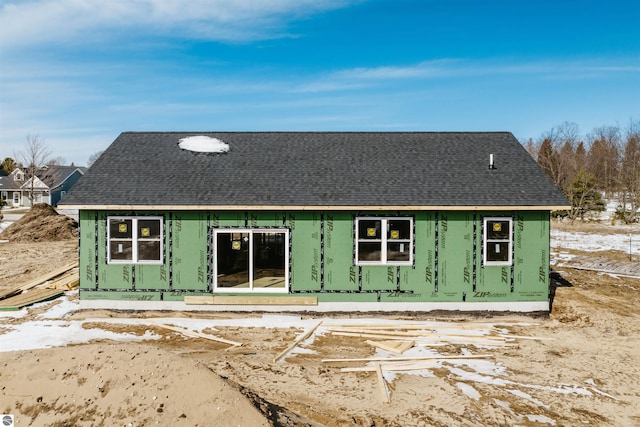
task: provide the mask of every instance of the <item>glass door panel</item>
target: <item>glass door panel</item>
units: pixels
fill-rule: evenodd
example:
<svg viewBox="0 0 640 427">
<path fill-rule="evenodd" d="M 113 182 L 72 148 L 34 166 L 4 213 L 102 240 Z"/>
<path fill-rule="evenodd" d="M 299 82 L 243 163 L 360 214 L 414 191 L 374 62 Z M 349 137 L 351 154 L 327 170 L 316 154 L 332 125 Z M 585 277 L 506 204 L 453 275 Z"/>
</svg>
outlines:
<svg viewBox="0 0 640 427">
<path fill-rule="evenodd" d="M 250 288 L 250 234 L 246 232 L 237 233 L 233 232 L 231 233 L 218 233 L 216 245 L 217 249 L 217 255 L 216 259 L 217 265 L 217 287 L 222 288 Z"/>
<path fill-rule="evenodd" d="M 285 234 L 281 232 L 253 232 L 253 288 L 286 288 L 285 253 Z"/>
</svg>

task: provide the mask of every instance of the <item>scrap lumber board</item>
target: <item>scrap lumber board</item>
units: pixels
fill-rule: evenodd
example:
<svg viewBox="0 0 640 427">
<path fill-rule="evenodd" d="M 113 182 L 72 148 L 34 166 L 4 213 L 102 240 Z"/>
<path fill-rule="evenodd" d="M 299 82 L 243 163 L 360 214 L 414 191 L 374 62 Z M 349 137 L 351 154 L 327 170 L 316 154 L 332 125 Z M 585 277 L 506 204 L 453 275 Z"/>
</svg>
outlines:
<svg viewBox="0 0 640 427">
<path fill-rule="evenodd" d="M 378 361 L 378 363 L 376 363 L 376 371 L 383 399 L 386 403 L 390 403 L 390 396 L 388 388 L 381 369 L 381 365 Z"/>
<path fill-rule="evenodd" d="M 410 361 L 433 360 L 462 359 L 477 359 L 493 357 L 488 354 L 482 354 L 480 355 L 450 355 L 428 356 L 397 357 L 381 358 L 383 357 L 373 358 L 356 358 L 334 359 L 322 359 L 321 363 L 350 362 L 371 362 L 394 361 Z"/>
<path fill-rule="evenodd" d="M 273 363 L 275 363 L 283 357 L 297 345 L 312 335 L 315 330 L 322 324 L 322 320 L 306 332 L 298 337 L 295 341 L 273 359 Z"/>
<path fill-rule="evenodd" d="M 370 345 L 392 353 L 397 354 L 402 354 L 415 345 L 415 341 L 382 341 L 384 342 L 367 340 L 366 343 Z"/>
<path fill-rule="evenodd" d="M 30 289 L 49 280 L 58 276 L 73 268 L 79 267 L 77 261 L 58 268 L 47 273 L 31 281 L 24 284 L 19 287 L 23 292 Z"/>
<path fill-rule="evenodd" d="M 171 330 L 193 338 L 202 338 L 224 343 L 231 345 L 235 347 L 242 346 L 242 343 L 224 339 L 216 336 L 192 331 L 188 329 L 173 326 L 154 322 L 149 322 L 151 325 Z"/>
<path fill-rule="evenodd" d="M 62 276 L 52 281 L 46 285 L 46 288 L 54 289 L 58 289 L 69 290 L 76 288 L 79 284 L 79 272 L 76 268 L 75 270 L 66 273 Z"/>
<path fill-rule="evenodd" d="M 78 262 L 74 262 L 59 268 L 51 271 L 41 276 L 23 284 L 14 287 L 4 291 L 0 292 L 0 300 L 3 300 L 21 293 L 30 289 L 62 274 L 78 266 Z"/>
<path fill-rule="evenodd" d="M 3 300 L 21 293 L 22 291 L 19 287 L 17 288 L 13 288 L 3 291 L 0 292 L 0 300 Z"/>
<path fill-rule="evenodd" d="M 358 333 L 362 334 L 383 335 L 387 335 L 390 337 L 408 337 L 425 336 L 432 335 L 434 331 L 424 329 L 422 330 L 415 330 L 414 332 L 393 330 L 383 329 L 385 330 L 362 328 L 363 329 L 355 328 L 334 328 L 332 327 L 327 329 L 333 333 L 341 332 L 342 333 Z"/>
<path fill-rule="evenodd" d="M 422 363 L 404 364 L 396 364 L 380 365 L 381 371 L 387 371 L 391 372 L 402 371 L 415 371 L 435 368 L 433 363 L 429 364 L 425 363 L 426 361 Z M 378 368 L 375 366 L 365 366 L 361 367 L 340 368 L 340 372 L 375 372 Z"/>
<path fill-rule="evenodd" d="M 317 305 L 317 297 L 305 296 L 224 296 L 213 296 L 208 295 L 204 296 L 184 296 L 184 303 L 188 305 L 195 305 L 199 304 L 210 305 Z"/>
<path fill-rule="evenodd" d="M 5 299 L 0 302 L 0 310 L 10 311 L 11 310 L 18 310 L 26 306 L 39 302 L 45 301 L 64 294 L 64 290 L 54 289 L 35 289 Z"/>
</svg>

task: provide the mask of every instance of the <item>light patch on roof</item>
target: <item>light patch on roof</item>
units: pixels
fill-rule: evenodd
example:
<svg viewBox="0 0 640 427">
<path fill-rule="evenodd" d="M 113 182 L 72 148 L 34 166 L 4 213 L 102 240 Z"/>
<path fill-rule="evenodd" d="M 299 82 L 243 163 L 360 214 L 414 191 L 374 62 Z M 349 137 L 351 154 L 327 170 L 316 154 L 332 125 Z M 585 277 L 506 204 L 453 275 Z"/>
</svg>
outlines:
<svg viewBox="0 0 640 427">
<path fill-rule="evenodd" d="M 229 151 L 229 145 L 226 143 L 216 138 L 212 138 L 207 136 L 200 135 L 198 136 L 192 136 L 180 139 L 178 144 L 181 149 L 197 152 L 214 153 L 224 153 Z"/>
</svg>

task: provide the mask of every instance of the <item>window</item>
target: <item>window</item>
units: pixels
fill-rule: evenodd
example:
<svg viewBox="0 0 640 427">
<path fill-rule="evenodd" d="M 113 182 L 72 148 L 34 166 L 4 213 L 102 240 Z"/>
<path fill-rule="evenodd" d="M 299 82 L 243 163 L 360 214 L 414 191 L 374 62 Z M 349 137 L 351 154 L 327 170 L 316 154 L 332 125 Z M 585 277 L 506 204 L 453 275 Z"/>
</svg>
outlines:
<svg viewBox="0 0 640 427">
<path fill-rule="evenodd" d="M 288 292 L 289 240 L 289 229 L 219 229 L 214 231 L 214 289 L 218 291 L 233 292 Z"/>
<path fill-rule="evenodd" d="M 356 222 L 356 244 L 355 265 L 413 265 L 413 219 L 405 217 L 397 218 L 373 217 L 357 217 Z"/>
<path fill-rule="evenodd" d="M 512 261 L 512 218 L 508 217 L 486 217 L 484 220 L 484 258 L 483 256 L 484 265 L 493 266 L 491 265 L 499 266 L 510 265 Z"/>
<path fill-rule="evenodd" d="M 108 264 L 161 264 L 163 260 L 163 217 L 148 216 L 134 217 L 121 217 L 107 217 L 107 248 Z"/>
</svg>

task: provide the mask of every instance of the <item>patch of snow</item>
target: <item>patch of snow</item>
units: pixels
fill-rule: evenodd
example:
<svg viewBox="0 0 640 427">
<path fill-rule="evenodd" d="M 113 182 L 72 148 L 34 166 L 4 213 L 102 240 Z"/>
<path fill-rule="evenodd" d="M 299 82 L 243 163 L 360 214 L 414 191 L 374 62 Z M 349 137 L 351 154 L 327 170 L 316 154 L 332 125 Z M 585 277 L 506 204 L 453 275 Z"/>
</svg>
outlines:
<svg viewBox="0 0 640 427">
<path fill-rule="evenodd" d="M 556 252 L 552 250 L 550 253 L 551 255 L 551 260 L 556 263 L 566 261 L 570 261 L 576 258 L 577 256 L 573 254 L 571 254 L 564 252 Z"/>
<path fill-rule="evenodd" d="M 605 234 L 588 233 L 580 232 L 568 232 L 551 229 L 551 248 L 573 249 L 591 252 L 597 251 L 614 250 L 628 253 L 630 248 L 630 240 L 631 242 L 632 254 L 640 254 L 640 234 L 633 235 L 633 233 Z"/>
<path fill-rule="evenodd" d="M 493 400 L 496 404 L 504 409 L 510 413 L 511 415 L 516 416 L 516 415 L 510 407 L 510 404 L 507 402 L 497 399 L 494 398 Z"/>
<path fill-rule="evenodd" d="M 158 339 L 159 336 L 148 331 L 142 336 L 126 333 L 118 333 L 96 328 L 87 329 L 83 328 L 84 321 L 66 321 L 44 320 L 4 326 L 8 331 L 1 335 L 0 339 L 2 343 L 0 347 L 2 352 L 48 348 L 84 343 L 98 339 L 107 339 L 121 342 L 126 341 L 140 341 Z"/>
<path fill-rule="evenodd" d="M 180 139 L 178 144 L 181 149 L 195 152 L 216 153 L 225 153 L 229 151 L 229 145 L 221 140 L 216 138 L 213 138 L 203 135 L 193 136 Z"/>
<path fill-rule="evenodd" d="M 553 425 L 557 425 L 556 424 L 555 420 L 549 418 L 543 415 L 526 414 L 524 415 L 530 422 L 544 423 Z"/>
<path fill-rule="evenodd" d="M 553 392 L 561 394 L 575 394 L 585 396 L 594 396 L 588 389 L 574 385 L 562 385 L 558 387 L 543 386 L 539 385 L 518 383 L 502 378 L 498 378 L 488 375 L 483 375 L 477 372 L 472 372 L 450 366 L 449 371 L 463 380 L 480 383 L 503 387 L 506 386 L 512 386 Z"/>
<path fill-rule="evenodd" d="M 77 290 L 73 291 L 69 291 L 62 297 L 53 301 L 49 301 L 35 304 L 31 308 L 45 307 L 43 306 L 51 305 L 50 309 L 38 316 L 39 319 L 62 319 L 71 313 L 75 312 L 78 307 L 78 303 L 69 300 L 69 295 L 78 294 Z"/>
<path fill-rule="evenodd" d="M 526 393 L 519 390 L 513 389 L 506 389 L 508 392 L 522 398 L 531 402 L 537 405 L 545 408 L 549 410 L 550 406 L 545 404 L 541 401 L 532 397 L 532 396 Z"/>
<path fill-rule="evenodd" d="M 481 394 L 473 387 L 465 383 L 461 382 L 457 382 L 456 385 L 466 396 L 474 400 L 479 400 L 481 396 Z"/>
<path fill-rule="evenodd" d="M 28 314 L 28 310 L 24 308 L 23 309 L 17 310 L 11 310 L 3 311 L 5 310 L 0 310 L 0 319 L 9 318 L 14 319 L 18 319 L 24 317 Z"/>
</svg>

